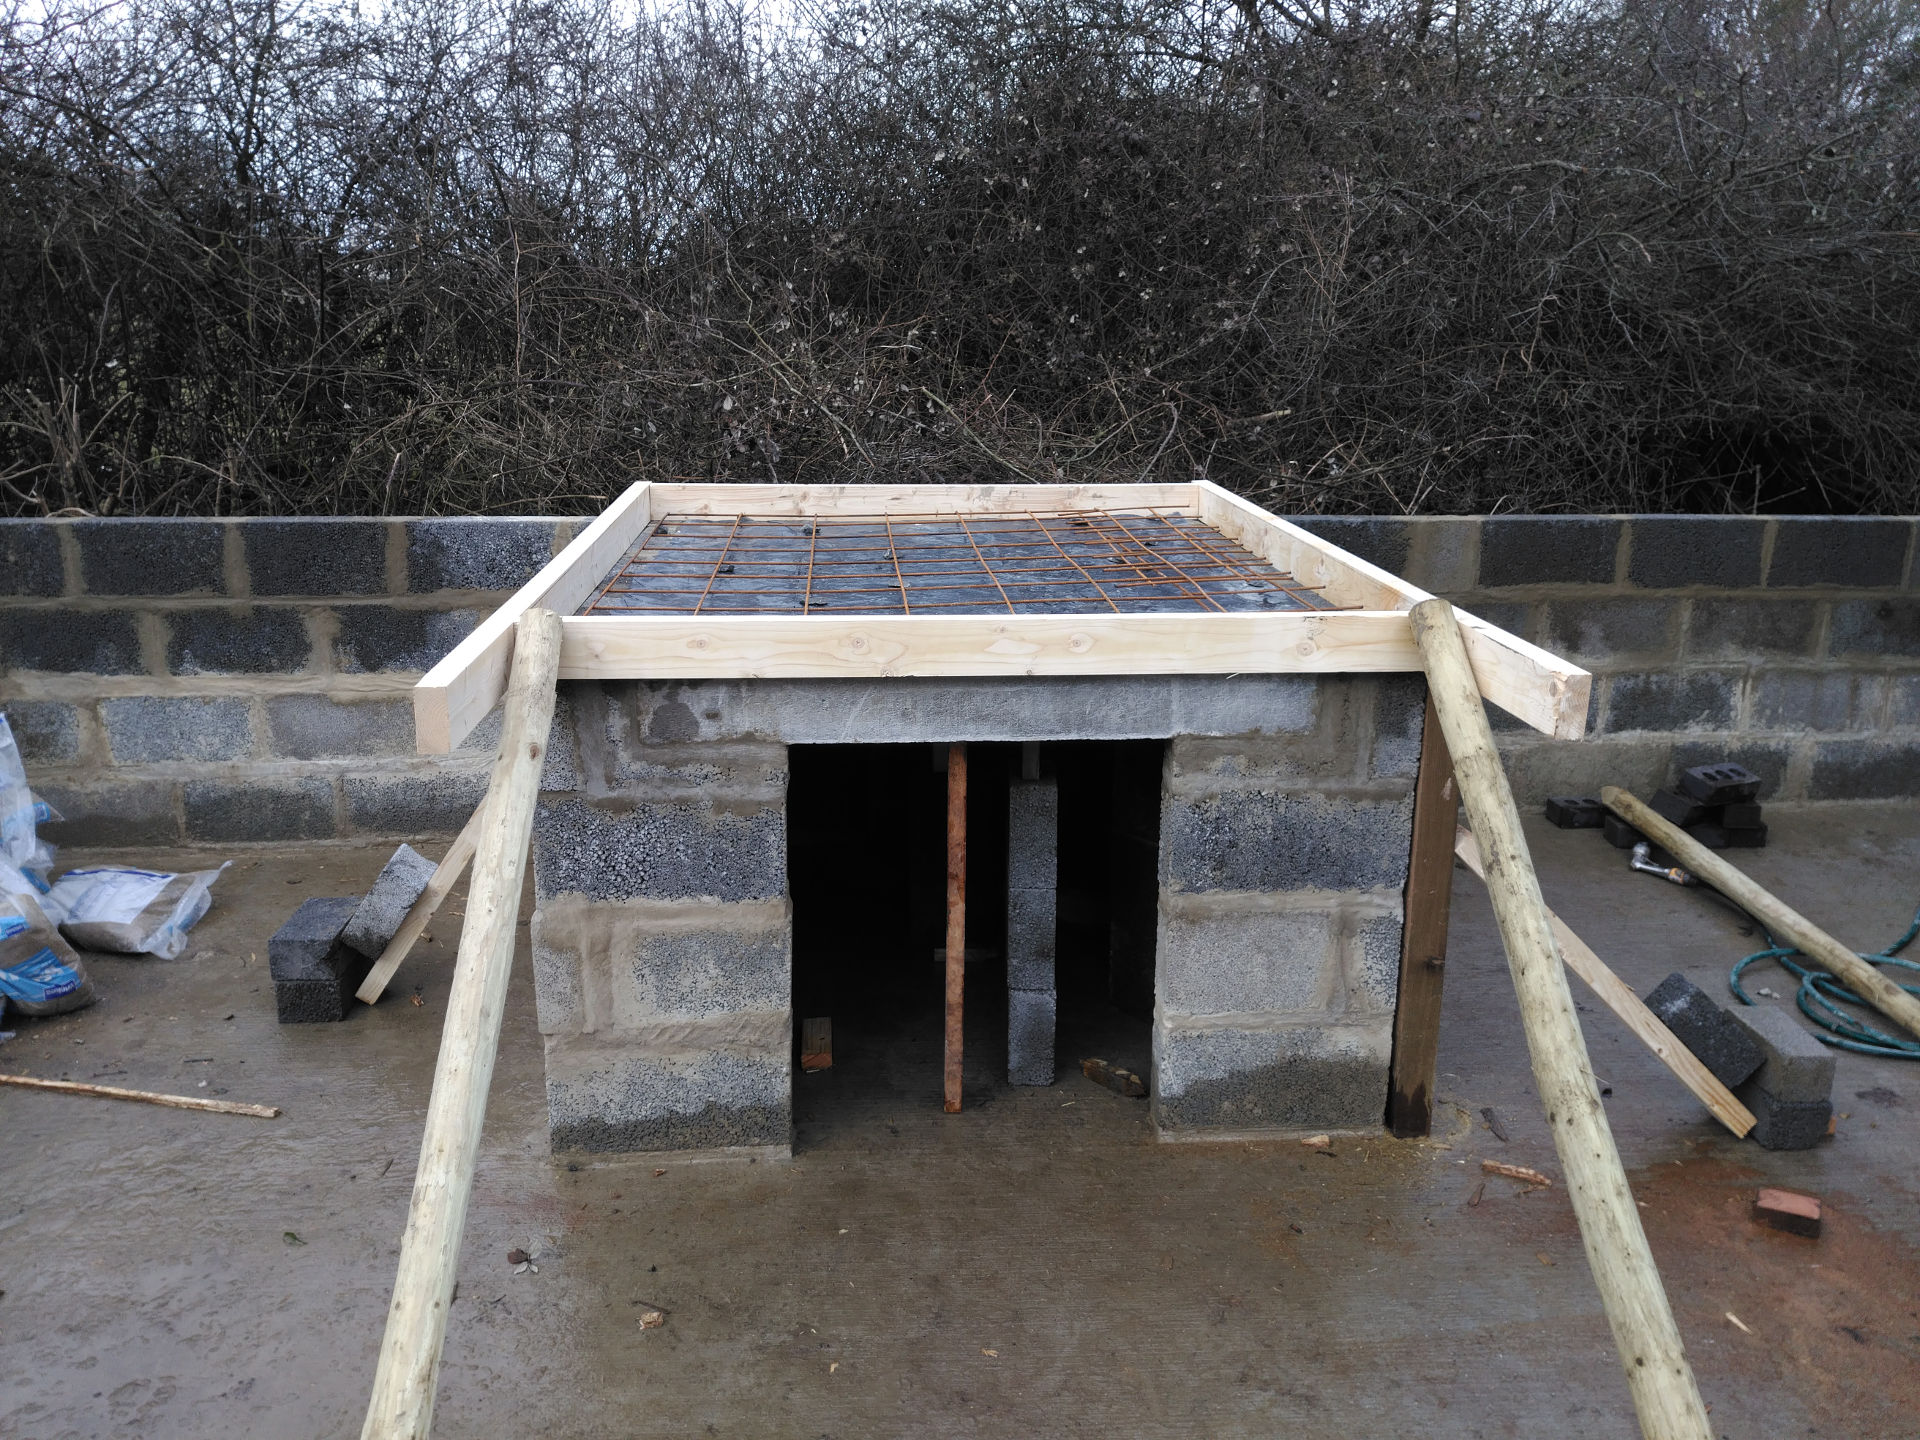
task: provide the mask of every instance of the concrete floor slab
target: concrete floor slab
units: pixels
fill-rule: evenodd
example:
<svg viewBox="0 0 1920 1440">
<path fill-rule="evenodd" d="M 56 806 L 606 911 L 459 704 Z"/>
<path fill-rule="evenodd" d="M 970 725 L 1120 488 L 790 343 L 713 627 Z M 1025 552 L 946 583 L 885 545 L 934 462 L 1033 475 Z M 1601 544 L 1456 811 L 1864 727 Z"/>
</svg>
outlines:
<svg viewBox="0 0 1920 1440">
<path fill-rule="evenodd" d="M 1142 1069 L 1146 1029 L 1094 1014 L 1062 1023 L 1060 1081 L 1042 1090 L 1007 1086 L 990 1003 L 977 1006 L 964 1113 L 940 1114 L 936 1020 L 835 1024 L 836 1069 L 797 1078 L 793 1161 L 559 1166 L 547 1155 L 541 1053 L 524 954 L 516 969 L 442 1377 L 436 1432 L 444 1436 L 1631 1436 L 1636 1426 L 1562 1187 L 1536 1193 L 1479 1171 L 1489 1156 L 1558 1174 L 1483 889 L 1457 869 L 1436 1132 L 1429 1143 L 1342 1137 L 1325 1153 L 1282 1142 L 1163 1145 L 1154 1140 L 1145 1107 L 1087 1083 L 1075 1071 L 1083 1050 Z M 450 975 L 458 895 L 381 1004 L 338 1025 L 275 1026 L 265 941 L 303 897 L 364 890 L 389 847 L 250 851 L 219 883 L 215 908 L 178 961 L 98 959 L 99 1006 L 68 1018 L 13 1022 L 3 1069 L 283 1105 L 275 1122 L 4 1089 L 0 1102 L 0 1437 L 333 1437 L 358 1433 L 384 1317 Z M 1835 1138 L 1808 1153 L 1771 1153 L 1732 1138 L 1574 982 L 1619 1142 L 1717 1429 L 1729 1436 L 1913 1436 L 1920 1368 L 1920 1066 L 1841 1055 Z M 1712 901 L 1635 874 L 1596 834 L 1529 826 L 1549 903 L 1642 993 L 1675 968 L 1721 997 L 1729 963 L 1760 941 Z M 1848 942 L 1879 946 L 1902 930 L 1920 899 L 1920 811 L 1861 805 L 1769 809 L 1774 845 L 1737 860 Z M 1815 1191 L 1827 1202 L 1826 1233 L 1810 1241 L 1754 1225 L 1747 1210 L 1761 1183 Z M 68 853 L 62 858 L 204 865 L 206 852 Z M 537 1274 L 507 1265 L 513 1247 L 533 1253 Z"/>
</svg>

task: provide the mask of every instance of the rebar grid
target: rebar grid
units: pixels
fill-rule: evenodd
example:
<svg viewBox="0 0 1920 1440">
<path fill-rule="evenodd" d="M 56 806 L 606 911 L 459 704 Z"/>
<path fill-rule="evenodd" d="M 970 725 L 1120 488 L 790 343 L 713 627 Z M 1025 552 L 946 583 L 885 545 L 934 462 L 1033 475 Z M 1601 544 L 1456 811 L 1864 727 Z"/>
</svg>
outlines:
<svg viewBox="0 0 1920 1440">
<path fill-rule="evenodd" d="M 1166 509 L 1088 511 L 782 517 L 669 515 L 654 523 L 581 613 L 591 615 L 1040 613 L 1292 610 L 1330 608 L 1322 596 L 1187 513 Z"/>
</svg>

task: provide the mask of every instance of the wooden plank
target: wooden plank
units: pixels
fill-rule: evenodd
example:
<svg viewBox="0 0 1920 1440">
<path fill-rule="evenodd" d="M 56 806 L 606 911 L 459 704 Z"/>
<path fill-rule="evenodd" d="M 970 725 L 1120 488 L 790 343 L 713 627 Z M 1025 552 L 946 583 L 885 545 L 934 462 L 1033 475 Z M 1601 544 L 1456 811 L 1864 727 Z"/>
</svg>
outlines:
<svg viewBox="0 0 1920 1440">
<path fill-rule="evenodd" d="M 503 1013 L 527 860 L 534 804 L 553 712 L 560 626 L 555 613 L 535 607 L 518 620 L 501 747 L 493 770 L 463 928 L 400 1259 L 362 1440 L 424 1440 L 430 1429 L 440 1358 Z"/>
<path fill-rule="evenodd" d="M 1612 1136 L 1539 886 L 1482 702 L 1481 692 L 1452 606 L 1439 599 L 1415 605 L 1409 617 L 1427 661 L 1431 695 L 1453 759 L 1458 788 L 1486 860 L 1487 886 L 1509 960 L 1538 1091 L 1543 1101 L 1594 1280 L 1609 1322 L 1644 1436 L 1666 1440 L 1710 1440 L 1713 1434 Z"/>
<path fill-rule="evenodd" d="M 564 621 L 561 679 L 850 677 L 1403 672 L 1421 668 L 1403 612 L 1284 612 L 1251 613 L 907 616 L 895 615 L 840 619 L 795 615 L 569 617 Z"/>
<path fill-rule="evenodd" d="M 499 701 L 506 689 L 516 623 L 523 614 L 538 606 L 564 616 L 579 608 L 635 543 L 652 517 L 648 483 L 638 483 L 625 491 L 540 572 L 495 611 L 420 680 L 413 689 L 417 753 L 446 754 L 459 744 Z"/>
<path fill-rule="evenodd" d="M 949 747 L 947 768 L 948 790 L 947 825 L 947 936 L 945 974 L 945 1010 L 943 1075 L 943 1105 L 946 1113 L 959 1113 L 962 1104 L 967 834 L 967 745 L 958 742 Z"/>
<path fill-rule="evenodd" d="M 1426 706 L 1415 791 L 1409 869 L 1404 894 L 1403 942 L 1395 1013 L 1388 1114 L 1389 1129 L 1398 1137 L 1426 1136 L 1430 1131 L 1450 910 L 1454 834 L 1457 823 L 1458 797 L 1444 736 L 1429 695 Z"/>
<path fill-rule="evenodd" d="M 803 1071 L 813 1072 L 831 1069 L 833 1062 L 831 1017 L 810 1017 L 802 1021 L 800 1048 L 800 1063 Z"/>
<path fill-rule="evenodd" d="M 1307 584 L 1324 587 L 1322 593 L 1336 605 L 1356 605 L 1371 610 L 1405 610 L 1432 597 L 1426 592 L 1210 482 L 1199 482 L 1199 517 L 1235 541 Z M 1577 739 L 1584 736 L 1592 687 L 1591 673 L 1456 607 L 1456 621 L 1462 629 L 1476 678 L 1484 696 L 1533 728 L 1556 738 Z"/>
<path fill-rule="evenodd" d="M 378 1001 L 393 976 L 464 871 L 474 852 L 484 824 L 485 797 L 480 803 L 435 870 L 424 890 L 409 909 L 401 925 L 356 992 L 356 997 L 364 1003 L 372 1004 Z"/>
<path fill-rule="evenodd" d="M 1744 1137 L 1756 1123 L 1754 1115 L 1697 1058 L 1641 1000 L 1558 915 L 1549 909 L 1547 915 L 1564 962 L 1596 995 L 1736 1137 Z M 1476 876 L 1486 879 L 1477 844 L 1469 831 L 1460 830 L 1455 837 L 1454 850 Z"/>
<path fill-rule="evenodd" d="M 0 1074 L 0 1084 L 95 1097 L 141 1102 L 171 1108 L 251 1116 L 258 1118 L 276 1118 L 282 1113 L 279 1108 L 240 1102 L 135 1090 L 87 1083 L 56 1080 L 13 1074 Z"/>
<path fill-rule="evenodd" d="M 1915 1035 L 1920 1035 L 1920 1000 L 1759 885 L 1744 873 L 1627 792 L 1616 787 L 1604 787 L 1599 797 L 1608 808 L 1669 852 L 1676 861 L 1752 915 L 1779 942 L 1793 945 L 1831 972 L 1866 1003 Z"/>
<path fill-rule="evenodd" d="M 712 515 L 846 516 L 970 513 L 980 515 L 1042 513 L 1076 510 L 1163 509 L 1196 514 L 1196 487 L 1190 484 L 1093 485 L 990 485 L 962 486 L 888 485 L 813 486 L 667 483 L 655 485 L 654 515 Z"/>
</svg>

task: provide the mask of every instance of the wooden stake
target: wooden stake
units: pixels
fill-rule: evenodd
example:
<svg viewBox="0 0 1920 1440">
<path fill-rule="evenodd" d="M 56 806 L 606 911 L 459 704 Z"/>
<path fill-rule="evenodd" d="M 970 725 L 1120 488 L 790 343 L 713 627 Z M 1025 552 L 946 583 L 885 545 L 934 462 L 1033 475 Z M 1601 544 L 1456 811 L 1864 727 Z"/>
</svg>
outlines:
<svg viewBox="0 0 1920 1440">
<path fill-rule="evenodd" d="M 362 1440 L 424 1440 L 430 1429 L 441 1351 L 499 1034 L 515 939 L 535 799 L 551 722 L 561 627 L 558 615 L 535 608 L 521 617 L 516 627 L 501 749 L 493 770 L 474 862 L 474 870 L 400 1261 Z"/>
<path fill-rule="evenodd" d="M 948 791 L 947 828 L 947 931 L 945 988 L 944 1077 L 944 1112 L 959 1113 L 962 1102 L 963 1013 L 964 1007 L 967 827 L 966 820 L 967 786 L 967 746 L 957 743 L 950 746 L 947 767 Z"/>
<path fill-rule="evenodd" d="M 1564 962 L 1736 1137 L 1744 1137 L 1756 1123 L 1755 1117 L 1641 1000 L 1550 908 L 1547 913 Z M 1486 874 L 1472 833 L 1461 829 L 1456 836 L 1456 853 L 1483 882 Z"/>
<path fill-rule="evenodd" d="M 368 1005 L 376 1002 L 466 868 L 473 855 L 484 824 L 485 797 L 440 862 L 422 893 L 409 909 L 401 925 L 356 992 L 357 998 Z"/>
<path fill-rule="evenodd" d="M 252 1116 L 262 1118 L 276 1118 L 282 1113 L 280 1108 L 213 1099 L 148 1092 L 86 1083 L 46 1079 L 14 1074 L 0 1074 L 0 1083 L 24 1087 L 106 1098 L 136 1101 L 174 1108 Z"/>
<path fill-rule="evenodd" d="M 1519 821 L 1451 603 L 1434 598 L 1412 607 L 1410 621 L 1427 663 L 1430 691 L 1454 761 L 1457 782 L 1486 863 L 1487 883 L 1514 980 L 1538 1091 L 1545 1106 L 1590 1266 L 1622 1361 L 1643 1435 L 1650 1440 L 1711 1440 L 1712 1431 L 1614 1143 Z"/>
<path fill-rule="evenodd" d="M 1796 947 L 1830 971 L 1866 1003 L 1916 1035 L 1920 1035 L 1920 1002 L 1849 949 L 1772 895 L 1744 873 L 1622 789 L 1606 786 L 1599 797 L 1614 813 L 1670 852 L 1679 863 L 1751 914 L 1771 935 Z"/>
<path fill-rule="evenodd" d="M 1403 942 L 1395 1017 L 1388 1118 L 1392 1134 L 1404 1138 L 1429 1134 L 1450 909 L 1454 832 L 1457 824 L 1458 796 L 1444 736 L 1430 694 L 1427 701 L 1415 791 L 1409 871 L 1404 894 Z"/>
</svg>

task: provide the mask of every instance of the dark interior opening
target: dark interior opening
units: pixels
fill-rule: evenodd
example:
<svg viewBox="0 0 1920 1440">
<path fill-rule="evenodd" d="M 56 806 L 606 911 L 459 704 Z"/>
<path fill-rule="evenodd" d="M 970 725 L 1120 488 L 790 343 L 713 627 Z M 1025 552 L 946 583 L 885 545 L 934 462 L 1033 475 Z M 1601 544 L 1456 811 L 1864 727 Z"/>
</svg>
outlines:
<svg viewBox="0 0 1920 1440">
<path fill-rule="evenodd" d="M 795 1077 L 795 1144 L 821 1140 L 826 1129 L 891 1121 L 903 1113 L 940 1115 L 945 973 L 935 954 L 945 946 L 947 779 L 943 745 L 791 746 L 787 817 L 789 885 L 793 908 L 793 998 L 796 1034 L 810 1016 L 832 1020 L 833 1068 Z M 1146 1076 L 1150 1055 L 1161 741 L 1045 743 L 1033 754 L 1017 743 L 969 745 L 964 1105 L 970 1109 L 1008 1098 L 1006 936 L 1008 784 L 1033 762 L 1059 782 L 1056 1085 L 1094 1054 Z"/>
</svg>

